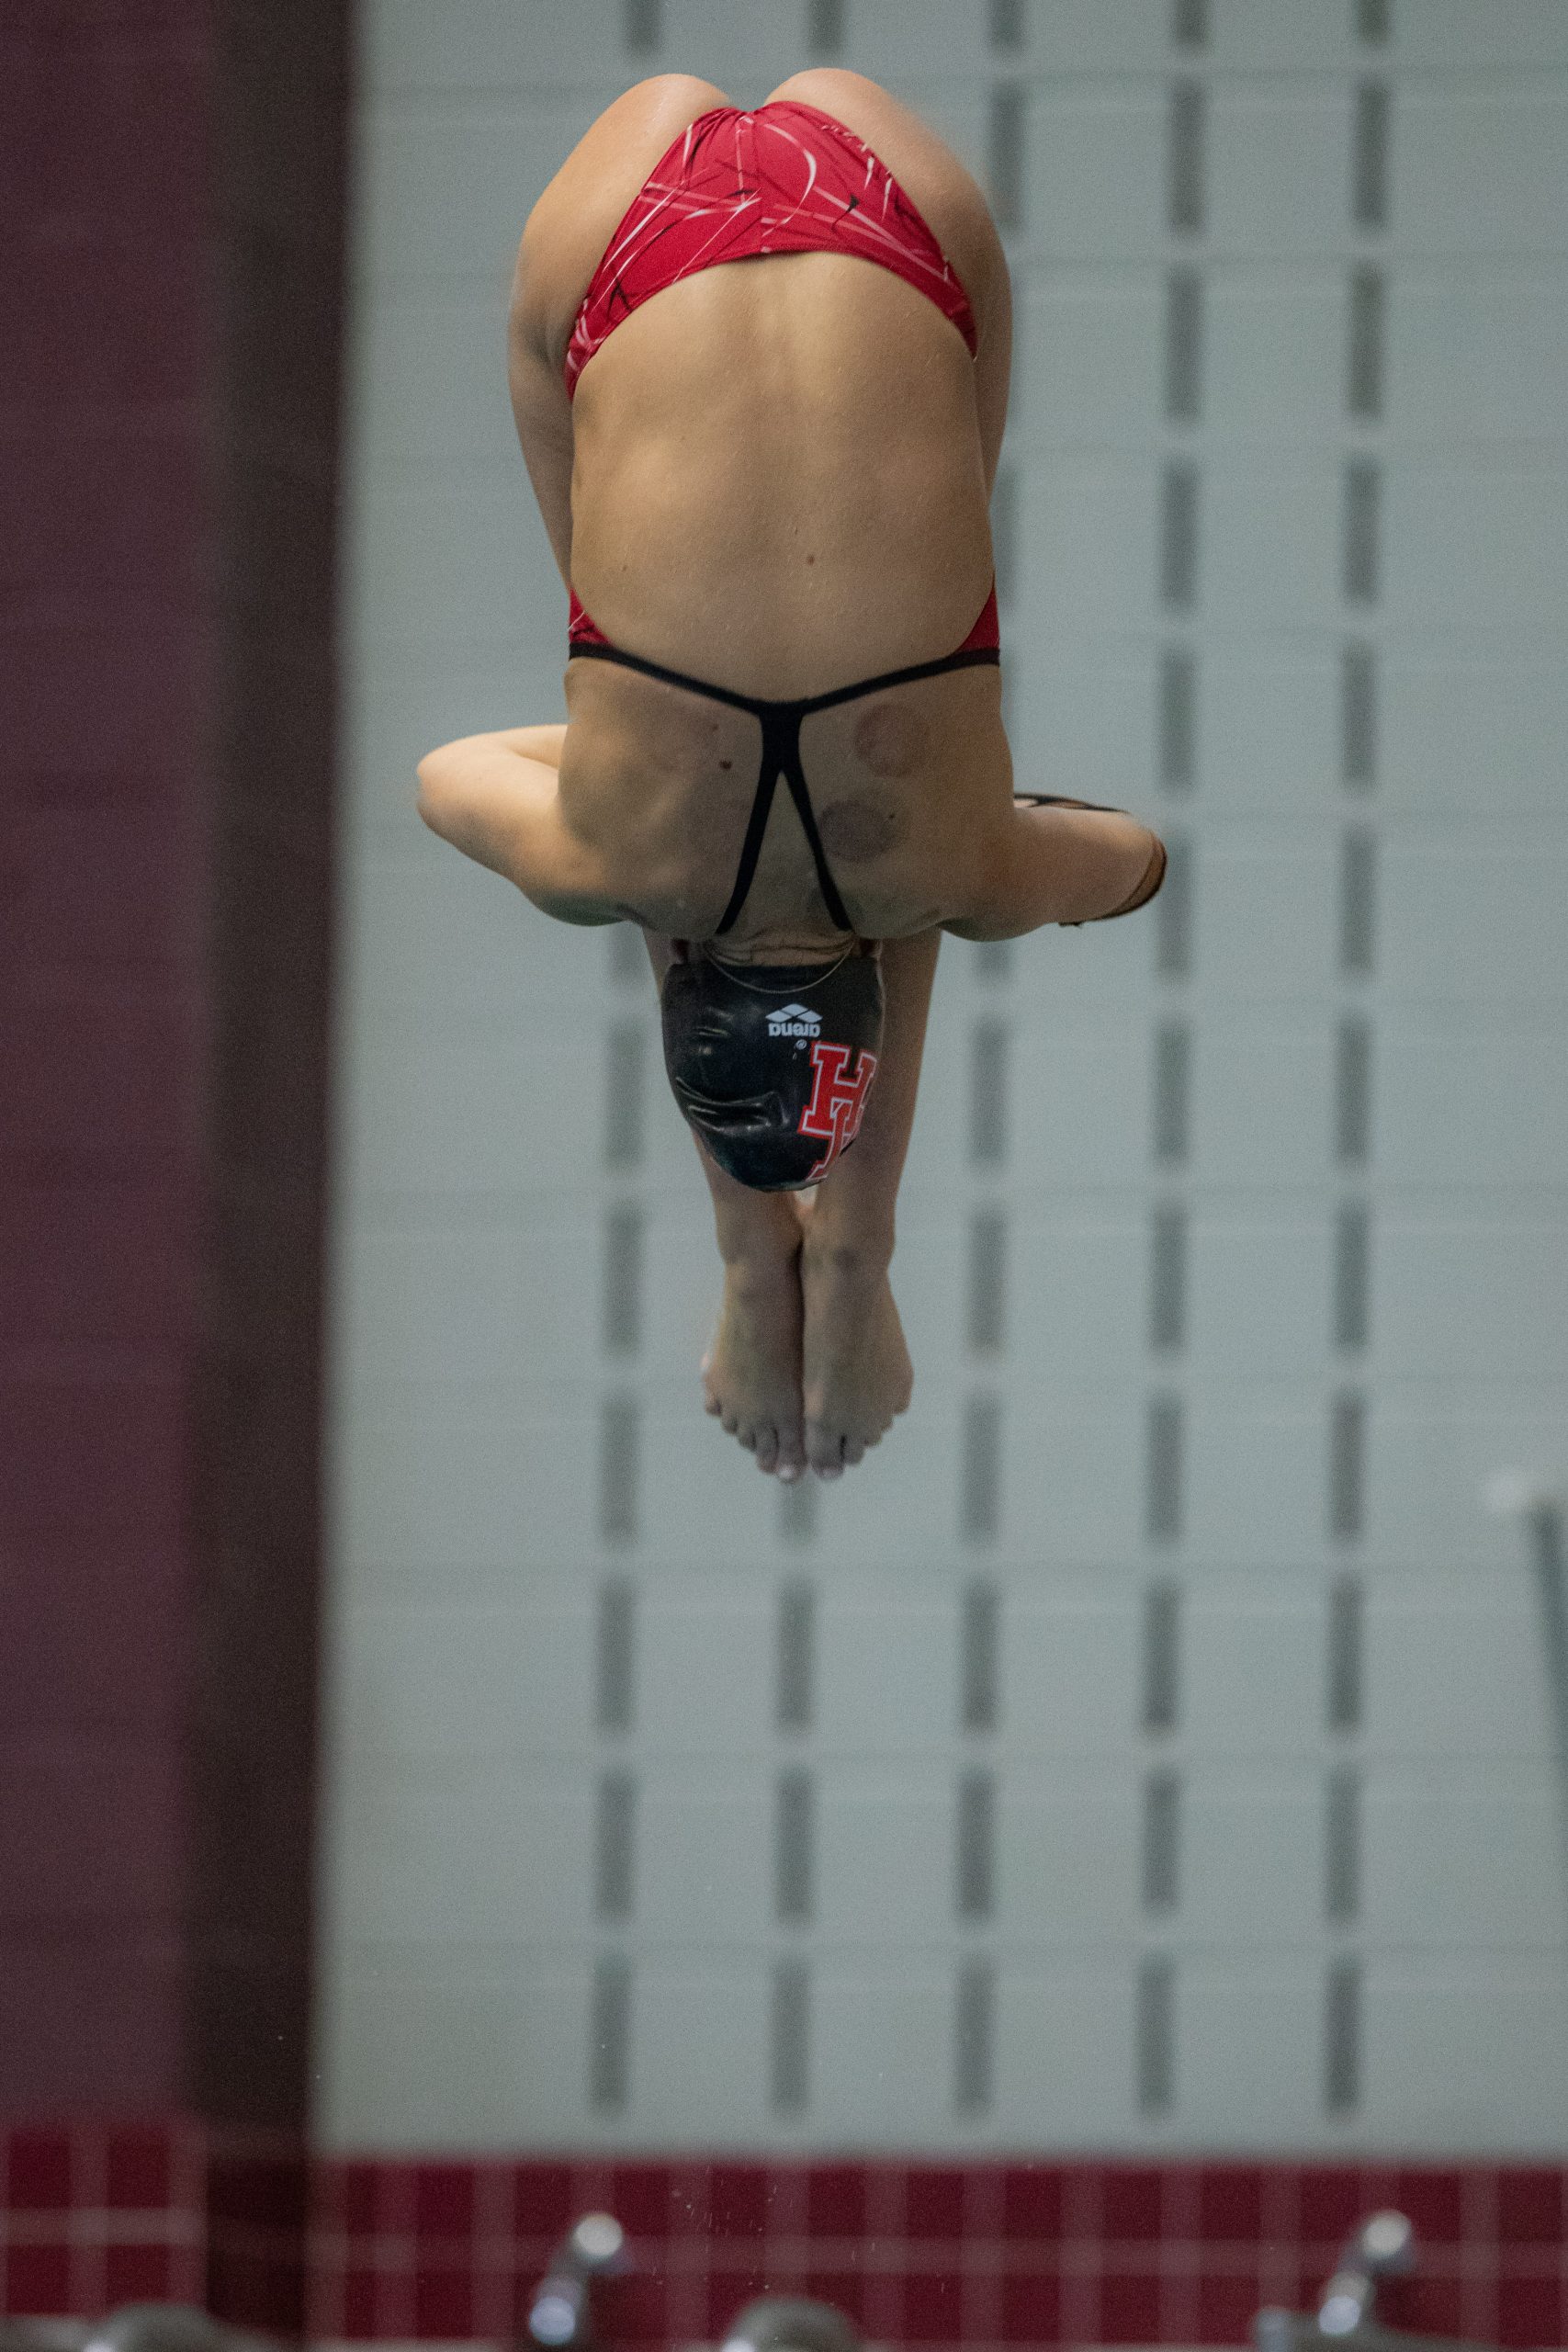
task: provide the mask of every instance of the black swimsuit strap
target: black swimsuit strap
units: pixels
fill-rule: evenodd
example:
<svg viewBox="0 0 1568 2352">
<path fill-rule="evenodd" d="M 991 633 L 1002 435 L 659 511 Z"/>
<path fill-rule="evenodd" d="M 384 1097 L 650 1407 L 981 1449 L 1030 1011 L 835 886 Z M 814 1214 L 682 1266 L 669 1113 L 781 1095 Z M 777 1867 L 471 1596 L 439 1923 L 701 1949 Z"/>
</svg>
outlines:
<svg viewBox="0 0 1568 2352">
<path fill-rule="evenodd" d="M 998 647 L 964 649 L 937 659 L 879 674 L 789 706 L 804 716 L 881 690 L 970 667 L 1000 665 Z"/>
<path fill-rule="evenodd" d="M 757 785 L 738 866 L 736 879 L 728 906 L 716 929 L 716 937 L 728 932 L 737 921 L 754 877 L 781 769 L 773 750 L 773 730 L 764 720 L 761 753 Z"/>
<path fill-rule="evenodd" d="M 730 899 L 714 935 L 728 933 L 738 919 L 754 878 L 779 777 L 782 774 L 809 846 L 827 912 L 840 932 L 855 930 L 828 865 L 800 757 L 799 729 L 804 717 L 884 689 L 968 667 L 999 663 L 998 648 L 974 648 L 872 677 L 819 695 L 783 700 L 747 696 L 606 644 L 572 645 L 569 657 L 608 661 L 744 711 L 759 719 L 763 736 L 758 781 Z"/>
<path fill-rule="evenodd" d="M 580 644 L 569 642 L 569 660 L 587 658 L 608 662 L 703 695 L 761 718 L 769 708 L 781 707 L 716 685 L 607 644 L 592 642 Z"/>
<path fill-rule="evenodd" d="M 569 659 L 589 658 L 607 661 L 684 688 L 763 718 L 770 713 L 800 717 L 889 687 L 973 666 L 999 664 L 998 648 L 969 648 L 943 657 L 869 677 L 818 695 L 780 700 L 748 696 L 604 643 L 570 644 Z"/>
<path fill-rule="evenodd" d="M 799 741 L 799 718 L 797 714 L 789 727 L 787 738 L 778 743 L 782 771 L 812 855 L 824 903 L 830 920 L 840 932 L 853 933 L 857 929 L 845 908 L 829 865 L 801 763 Z M 736 910 L 737 914 L 751 882 L 751 873 L 746 874 L 744 888 L 738 875 Z"/>
</svg>

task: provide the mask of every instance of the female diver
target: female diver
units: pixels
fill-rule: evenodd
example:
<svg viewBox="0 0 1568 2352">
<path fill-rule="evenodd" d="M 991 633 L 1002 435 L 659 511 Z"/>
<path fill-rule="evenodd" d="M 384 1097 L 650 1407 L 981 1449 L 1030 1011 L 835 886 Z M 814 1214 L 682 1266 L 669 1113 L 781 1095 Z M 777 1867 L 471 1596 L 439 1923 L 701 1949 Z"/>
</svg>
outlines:
<svg viewBox="0 0 1568 2352">
<path fill-rule="evenodd" d="M 667 1069 L 710 1186 L 725 1280 L 718 1328 L 703 1372 L 707 1408 L 770 1474 L 832 1477 L 860 1460 L 908 1403 L 912 1372 L 887 1276 L 941 933 L 986 941 L 1130 912 L 1155 896 L 1166 866 L 1158 838 L 1126 813 L 1014 789 L 1000 714 L 997 614 L 987 511 L 1007 409 L 1010 296 L 1000 244 L 979 188 L 935 134 L 876 85 L 848 71 L 797 73 L 752 110 L 698 78 L 665 74 L 629 89 L 594 123 L 537 202 L 523 233 L 510 316 L 510 382 L 522 449 L 570 603 L 566 722 L 467 738 L 420 763 L 420 809 L 429 826 L 565 922 L 641 924 L 660 990 Z"/>
</svg>

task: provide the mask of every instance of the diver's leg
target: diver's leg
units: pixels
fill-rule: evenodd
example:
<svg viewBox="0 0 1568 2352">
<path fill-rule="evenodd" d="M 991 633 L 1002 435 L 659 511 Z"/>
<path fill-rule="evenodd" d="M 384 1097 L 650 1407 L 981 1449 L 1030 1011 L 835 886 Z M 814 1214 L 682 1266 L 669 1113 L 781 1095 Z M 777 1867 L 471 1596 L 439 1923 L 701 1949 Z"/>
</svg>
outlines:
<svg viewBox="0 0 1568 2352">
<path fill-rule="evenodd" d="M 802 1359 L 801 1220 L 794 1194 L 758 1192 L 741 1185 L 716 1165 L 694 1136 L 713 1206 L 717 1244 L 724 1267 L 724 1292 L 715 1338 L 702 1367 L 706 1409 L 757 1458 L 758 1466 L 791 1483 L 806 1465 L 802 1421 Z M 667 937 L 645 932 L 656 978 L 661 978 L 674 950 Z"/>
<path fill-rule="evenodd" d="M 941 934 L 934 931 L 882 944 L 886 1006 L 882 1053 L 859 1135 L 816 1190 L 806 1220 L 800 1277 L 805 1308 L 803 1362 L 806 1459 L 818 1474 L 830 1478 L 859 1461 L 909 1403 L 913 1373 L 887 1277 L 895 1242 L 897 1195 L 910 1137 Z"/>
</svg>

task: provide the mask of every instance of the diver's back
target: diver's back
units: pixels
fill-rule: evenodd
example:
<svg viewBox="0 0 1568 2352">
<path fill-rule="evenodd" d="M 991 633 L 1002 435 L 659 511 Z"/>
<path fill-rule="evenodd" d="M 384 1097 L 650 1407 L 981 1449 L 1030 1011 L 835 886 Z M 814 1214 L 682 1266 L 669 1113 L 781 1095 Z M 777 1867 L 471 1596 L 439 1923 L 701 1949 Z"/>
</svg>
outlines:
<svg viewBox="0 0 1568 2352">
<path fill-rule="evenodd" d="M 659 292 L 620 323 L 581 374 L 574 403 L 572 582 L 594 622 L 612 641 L 648 658 L 755 695 L 803 695 L 948 652 L 970 629 L 990 587 L 991 559 L 971 357 L 960 334 L 930 300 L 891 272 L 857 257 L 818 252 L 775 254 L 705 269 Z"/>
</svg>

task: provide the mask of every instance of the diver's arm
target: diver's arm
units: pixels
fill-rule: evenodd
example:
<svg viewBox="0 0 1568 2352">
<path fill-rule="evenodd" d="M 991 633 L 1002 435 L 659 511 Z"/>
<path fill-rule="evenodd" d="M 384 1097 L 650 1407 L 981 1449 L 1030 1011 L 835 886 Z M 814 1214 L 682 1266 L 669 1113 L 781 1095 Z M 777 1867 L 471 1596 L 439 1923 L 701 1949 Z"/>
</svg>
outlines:
<svg viewBox="0 0 1568 2352">
<path fill-rule="evenodd" d="M 558 724 L 511 729 L 458 740 L 429 753 L 419 764 L 419 814 L 431 830 L 471 858 L 510 880 L 541 910 L 562 922 L 603 925 L 624 918 L 598 894 L 596 862 L 566 828 L 559 813 L 558 773 L 566 728 Z"/>
</svg>

